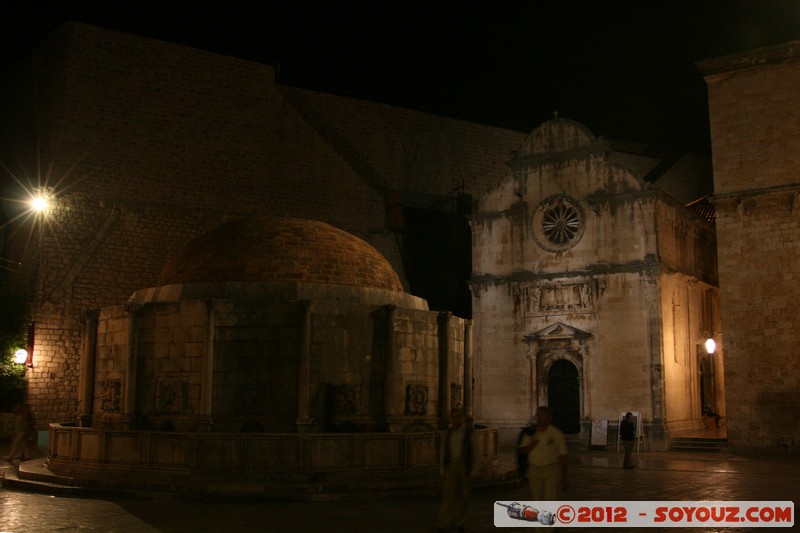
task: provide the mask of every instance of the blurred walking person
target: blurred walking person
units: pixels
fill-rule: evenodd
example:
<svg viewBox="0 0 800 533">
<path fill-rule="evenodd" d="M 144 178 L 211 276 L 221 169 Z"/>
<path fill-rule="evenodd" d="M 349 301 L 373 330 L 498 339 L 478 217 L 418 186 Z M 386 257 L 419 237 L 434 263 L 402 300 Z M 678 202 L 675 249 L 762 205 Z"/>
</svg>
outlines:
<svg viewBox="0 0 800 533">
<path fill-rule="evenodd" d="M 465 424 L 463 411 L 459 408 L 453 408 L 450 413 L 450 427 L 442 436 L 443 449 L 440 458 L 440 472 L 443 483 L 442 500 L 440 509 L 438 526 L 440 532 L 449 531 L 466 531 L 465 525 L 469 502 L 470 485 L 477 474 L 477 453 L 473 430 Z"/>
<path fill-rule="evenodd" d="M 33 438 L 35 434 L 35 426 L 32 413 L 29 406 L 26 404 L 17 403 L 14 407 L 14 435 L 11 443 L 9 455 L 5 456 L 3 459 L 8 462 L 13 462 L 17 456 L 20 456 L 22 461 L 32 458 L 31 449 Z"/>
<path fill-rule="evenodd" d="M 518 447 L 518 453 L 527 454 L 529 467 L 528 475 L 533 501 L 553 501 L 558 500 L 559 486 L 559 479 L 564 490 L 568 487 L 567 474 L 567 447 L 563 433 L 557 428 L 551 424 L 551 415 L 549 407 L 541 406 L 537 409 L 536 422 L 536 431 L 531 435 L 524 435 Z"/>
</svg>

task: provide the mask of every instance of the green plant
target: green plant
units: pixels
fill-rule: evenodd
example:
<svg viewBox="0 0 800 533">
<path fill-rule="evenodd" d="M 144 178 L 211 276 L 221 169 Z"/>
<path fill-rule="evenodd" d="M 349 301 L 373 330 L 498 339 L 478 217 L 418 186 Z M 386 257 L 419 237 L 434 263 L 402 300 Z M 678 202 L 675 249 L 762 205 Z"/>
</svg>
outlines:
<svg viewBox="0 0 800 533">
<path fill-rule="evenodd" d="M 0 279 L 0 410 L 5 411 L 11 409 L 15 403 L 23 401 L 27 390 L 27 382 L 24 365 L 17 364 L 14 360 L 14 354 L 17 349 L 25 347 L 27 342 L 28 307 L 25 297 L 9 286 L 6 280 Z"/>
</svg>

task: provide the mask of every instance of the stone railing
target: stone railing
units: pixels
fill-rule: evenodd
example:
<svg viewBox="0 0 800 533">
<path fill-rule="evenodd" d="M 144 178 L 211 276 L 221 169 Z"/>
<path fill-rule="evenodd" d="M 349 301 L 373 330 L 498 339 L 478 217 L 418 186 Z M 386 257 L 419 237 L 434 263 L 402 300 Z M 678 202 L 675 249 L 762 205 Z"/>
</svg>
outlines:
<svg viewBox="0 0 800 533">
<path fill-rule="evenodd" d="M 390 433 L 196 433 L 93 429 L 67 424 L 50 424 L 49 469 L 56 474 L 81 479 L 97 480 L 142 475 L 150 478 L 205 477 L 271 478 L 277 476 L 308 476 L 324 473 L 352 473 L 374 471 L 397 472 L 429 469 L 433 472 L 438 466 L 441 434 L 436 432 Z M 497 464 L 498 438 L 497 428 L 480 428 L 476 430 L 477 449 L 483 469 L 488 469 Z"/>
</svg>

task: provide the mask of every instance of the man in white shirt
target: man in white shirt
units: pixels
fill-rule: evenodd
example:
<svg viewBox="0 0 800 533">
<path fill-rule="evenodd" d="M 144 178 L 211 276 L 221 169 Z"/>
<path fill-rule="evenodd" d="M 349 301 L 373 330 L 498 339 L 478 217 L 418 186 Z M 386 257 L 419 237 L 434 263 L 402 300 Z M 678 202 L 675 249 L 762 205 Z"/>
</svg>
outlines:
<svg viewBox="0 0 800 533">
<path fill-rule="evenodd" d="M 537 410 L 536 430 L 534 434 L 524 436 L 518 446 L 519 452 L 528 455 L 528 475 L 533 501 L 558 501 L 559 477 L 565 490 L 567 486 L 567 449 L 563 433 L 557 428 L 551 425 L 551 416 L 549 406 L 540 406 Z"/>
</svg>

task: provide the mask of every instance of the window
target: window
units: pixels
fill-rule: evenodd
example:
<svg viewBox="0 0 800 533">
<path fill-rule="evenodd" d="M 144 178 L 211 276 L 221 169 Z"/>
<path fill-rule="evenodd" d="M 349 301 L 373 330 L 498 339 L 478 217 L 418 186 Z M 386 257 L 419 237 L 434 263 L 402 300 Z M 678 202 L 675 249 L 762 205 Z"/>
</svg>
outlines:
<svg viewBox="0 0 800 533">
<path fill-rule="evenodd" d="M 580 239 L 584 230 L 584 216 L 583 211 L 578 202 L 561 195 L 547 198 L 537 208 L 533 217 L 533 230 L 534 238 L 539 246 L 548 251 L 557 252 L 564 251 L 574 246 Z"/>
</svg>

